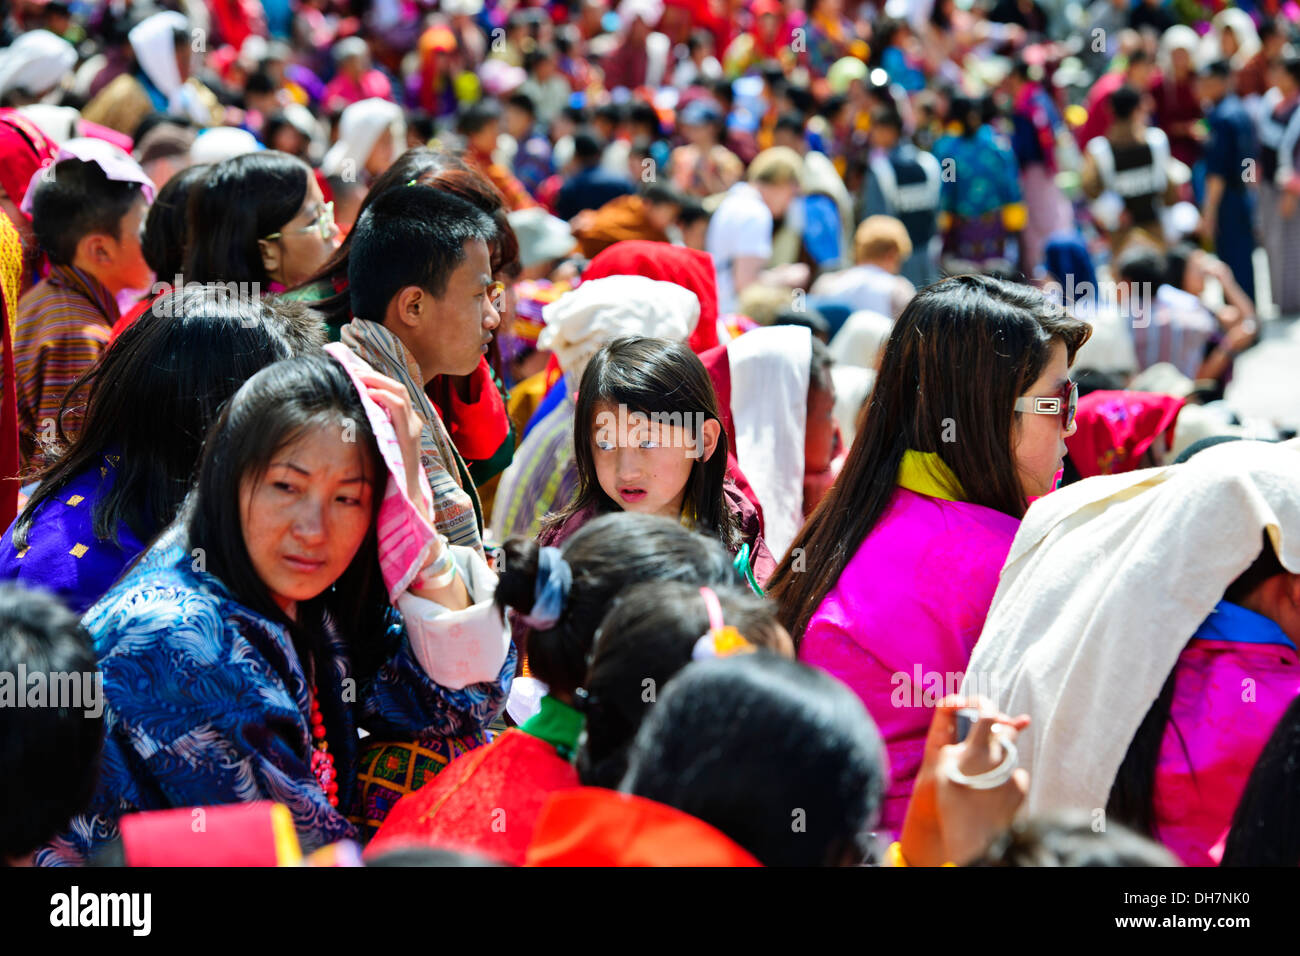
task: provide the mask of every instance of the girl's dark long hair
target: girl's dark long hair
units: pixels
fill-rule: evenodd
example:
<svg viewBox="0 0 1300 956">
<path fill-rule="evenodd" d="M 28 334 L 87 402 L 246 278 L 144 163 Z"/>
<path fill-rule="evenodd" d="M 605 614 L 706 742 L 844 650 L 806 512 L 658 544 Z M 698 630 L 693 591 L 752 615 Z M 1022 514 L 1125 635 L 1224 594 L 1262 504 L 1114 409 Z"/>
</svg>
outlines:
<svg viewBox="0 0 1300 956">
<path fill-rule="evenodd" d="M 261 370 L 241 387 L 212 428 L 204 449 L 197 483 L 187 516 L 189 547 L 203 550 L 207 571 L 224 584 L 238 602 L 287 629 L 308 675 L 329 615 L 359 655 L 358 673 L 366 674 L 365 649 L 378 646 L 390 607 L 378 564 L 376 524 L 386 469 L 358 394 L 344 369 L 324 352 L 317 351 L 275 363 Z M 242 528 L 240 488 L 243 481 L 261 482 L 276 453 L 313 429 L 348 428 L 371 462 L 376 481 L 371 526 L 347 569 L 334 585 L 310 601 L 299 602 L 296 622 L 287 617 L 253 567 Z"/>
<path fill-rule="evenodd" d="M 357 213 L 358 221 L 375 199 L 394 189 L 405 188 L 412 182 L 449 192 L 472 203 L 494 219 L 497 229 L 497 238 L 490 247 L 493 276 L 519 271 L 519 244 L 506 218 L 505 199 L 492 183 L 451 153 L 426 147 L 415 147 L 404 152 L 371 186 Z M 334 292 L 313 304 L 331 326 L 341 326 L 351 319 L 351 302 L 347 284 L 351 233 L 315 273 L 294 288 L 299 289 L 325 282 Z"/>
<path fill-rule="evenodd" d="M 986 276 L 966 275 L 943 280 L 920 291 L 898 319 L 881 355 L 879 372 L 859 430 L 839 477 L 805 524 L 769 581 L 768 595 L 779 603 L 779 618 L 798 645 L 810 618 L 881 517 L 895 492 L 899 468 L 906 450 L 936 453 L 955 474 L 969 502 L 1021 519 L 1027 506 L 1013 454 L 1014 402 L 1040 377 L 1049 362 L 1053 341 L 1063 341 L 1069 363 L 1092 330 L 1088 324 L 1073 318 L 1036 291 Z"/>
<path fill-rule="evenodd" d="M 1232 821 L 1221 866 L 1279 866 L 1294 867 L 1300 864 L 1300 696 L 1291 702 L 1274 729 L 1247 782 Z"/>
<path fill-rule="evenodd" d="M 1154 801 L 1157 766 L 1165 732 L 1169 725 L 1175 686 L 1176 667 L 1168 676 L 1159 695 L 1148 711 L 1133 738 L 1112 784 L 1106 810 L 1107 816 L 1124 824 L 1145 836 L 1158 839 Z M 1225 591 L 1223 600 L 1239 605 L 1264 581 L 1284 571 L 1266 531 L 1262 536 L 1262 547 L 1256 559 Z M 1191 758 L 1181 731 L 1174 723 L 1176 736 L 1189 766 Z M 1293 860 L 1289 865 L 1296 865 L 1299 860 Z"/>
<path fill-rule="evenodd" d="M 123 522 L 144 542 L 173 520 L 190 486 L 205 435 L 224 404 L 248 378 L 268 364 L 293 355 L 308 332 L 294 325 L 314 324 L 310 318 L 285 316 L 263 302 L 248 302 L 197 286 L 160 297 L 65 394 L 57 424 L 58 442 L 65 450 L 35 477 L 41 482 L 14 526 L 14 547 L 25 548 L 33 521 L 45 503 L 56 498 L 72 479 L 100 466 L 105 453 L 119 455 L 112 488 L 97 501 L 93 510 L 94 532 L 101 541 L 115 540 Z M 79 432 L 70 438 L 63 427 L 64 414 L 89 387 L 86 409 Z"/>
<path fill-rule="evenodd" d="M 550 629 L 528 631 L 526 647 L 520 646 L 521 655 L 526 651 L 531 671 L 555 693 L 570 693 L 583 683 L 595 633 L 610 603 L 628 586 L 645 581 L 683 581 L 698 586 L 723 587 L 741 583 L 730 556 L 715 540 L 689 531 L 668 518 L 619 511 L 587 523 L 562 545 L 561 550 L 572 571 L 572 582 L 562 615 Z M 533 540 L 511 537 L 504 546 L 505 562 L 495 593 L 495 605 L 504 613 L 508 607 L 527 614 L 533 607 L 539 570 L 539 545 Z"/>
<path fill-rule="evenodd" d="M 709 615 L 698 585 L 692 583 L 652 581 L 632 586 L 616 599 L 599 627 L 583 687 L 587 693 L 585 734 L 576 761 L 582 784 L 615 789 L 625 773 L 627 752 L 643 719 L 662 690 L 677 673 L 691 663 L 697 641 L 710 630 Z M 772 604 L 740 589 L 714 588 L 726 626 L 734 626 L 750 644 L 775 652 L 781 648 L 781 631 L 774 617 Z"/>
<path fill-rule="evenodd" d="M 709 460 L 695 459 L 684 495 L 684 507 L 694 510 L 699 530 L 717 538 L 731 551 L 739 546 L 738 520 L 726 505 L 723 489 L 727 466 L 727 441 L 713 384 L 702 362 L 686 344 L 658 338 L 631 336 L 618 339 L 601 348 L 588 364 L 580 383 L 574 419 L 574 452 L 579 484 L 574 500 L 548 523 L 547 527 L 558 527 L 573 515 L 593 506 L 597 515 L 623 510 L 604 491 L 597 480 L 593 448 L 598 406 L 626 407 L 627 414 L 664 415 L 671 421 L 681 421 L 698 444 L 703 436 L 692 428 L 698 414 L 719 424 L 718 444 Z"/>
<path fill-rule="evenodd" d="M 188 227 L 188 203 L 190 195 L 212 167 L 208 164 L 200 164 L 185 168 L 173 175 L 159 191 L 147 214 L 142 249 L 145 260 L 155 274 L 159 282 L 171 283 L 184 266 Z"/>
<path fill-rule="evenodd" d="M 313 170 L 300 159 L 278 151 L 269 150 L 238 156 L 213 165 L 201 182 L 192 188 L 188 205 L 188 227 L 184 273 L 187 282 L 270 283 L 270 278 L 264 268 L 258 240 L 280 230 L 298 214 L 306 197 Z"/>
</svg>

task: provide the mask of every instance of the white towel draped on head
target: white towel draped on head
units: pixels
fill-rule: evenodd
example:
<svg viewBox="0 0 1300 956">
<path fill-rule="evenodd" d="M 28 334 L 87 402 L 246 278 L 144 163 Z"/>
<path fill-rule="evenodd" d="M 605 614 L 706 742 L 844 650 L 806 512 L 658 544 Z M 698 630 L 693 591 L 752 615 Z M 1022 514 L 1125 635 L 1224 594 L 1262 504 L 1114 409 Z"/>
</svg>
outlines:
<svg viewBox="0 0 1300 956">
<path fill-rule="evenodd" d="M 176 98 L 183 84 L 176 57 L 175 31 L 188 31 L 188 21 L 182 14 L 172 11 L 165 11 L 146 18 L 129 32 L 128 39 L 136 60 L 149 79 L 170 102 Z"/>
<path fill-rule="evenodd" d="M 538 349 L 553 351 L 565 375 L 570 392 L 576 394 L 588 361 L 603 346 L 622 336 L 635 335 L 685 341 L 698 322 L 701 304 L 694 293 L 674 283 L 654 280 L 641 276 L 619 275 L 585 281 L 542 309 L 546 325 L 539 337 Z"/>
<path fill-rule="evenodd" d="M 47 30 L 33 30 L 17 37 L 8 48 L 0 49 L 0 97 L 19 88 L 34 96 L 42 96 L 58 84 L 76 65 L 77 53 L 72 44 Z"/>
<path fill-rule="evenodd" d="M 1284 568 L 1300 573 L 1300 440 L 1280 444 L 1238 440 L 1209 448 L 1182 464 L 1119 475 L 1090 478 L 1040 498 L 1030 507 L 1013 543 L 981 637 L 975 647 L 962 691 L 988 694 L 1006 714 L 1029 713 L 1033 723 L 1018 739 L 1021 763 L 1030 770 L 1031 784 L 1023 812 L 1032 816 L 1069 807 L 1104 808 L 1117 771 L 1140 724 L 1187 643 L 1233 581 L 1256 560 L 1266 530 Z"/>
<path fill-rule="evenodd" d="M 731 381 L 731 408 L 736 434 L 738 465 L 759 498 L 764 520 L 763 538 L 774 556 L 780 560 L 803 525 L 803 490 L 805 437 L 808 391 L 811 374 L 811 332 L 805 327 L 779 326 L 750 330 L 727 344 Z"/>
<path fill-rule="evenodd" d="M 326 176 L 339 176 L 350 172 L 360 180 L 371 153 L 384 134 L 392 135 L 394 142 L 394 159 L 404 151 L 405 126 L 401 108 L 394 103 L 380 98 L 368 98 L 352 104 L 344 109 L 339 120 L 339 138 L 326 154 L 320 167 Z"/>
</svg>

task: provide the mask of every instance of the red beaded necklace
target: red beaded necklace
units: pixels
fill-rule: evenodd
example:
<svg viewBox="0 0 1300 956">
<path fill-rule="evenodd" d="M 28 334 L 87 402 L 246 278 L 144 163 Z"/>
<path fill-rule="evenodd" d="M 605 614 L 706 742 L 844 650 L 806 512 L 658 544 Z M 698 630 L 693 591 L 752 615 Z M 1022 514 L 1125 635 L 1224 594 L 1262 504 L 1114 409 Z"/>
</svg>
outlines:
<svg viewBox="0 0 1300 956">
<path fill-rule="evenodd" d="M 311 768 L 332 807 L 338 807 L 338 787 L 333 755 L 329 754 L 324 719 L 317 700 L 318 696 L 314 683 L 310 690 L 312 746 Z"/>
</svg>

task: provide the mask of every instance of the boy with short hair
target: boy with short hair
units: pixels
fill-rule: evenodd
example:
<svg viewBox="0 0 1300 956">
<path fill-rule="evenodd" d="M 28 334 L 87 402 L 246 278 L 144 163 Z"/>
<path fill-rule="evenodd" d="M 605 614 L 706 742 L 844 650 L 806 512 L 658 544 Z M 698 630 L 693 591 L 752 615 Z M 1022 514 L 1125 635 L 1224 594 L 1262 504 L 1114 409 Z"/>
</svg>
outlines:
<svg viewBox="0 0 1300 956">
<path fill-rule="evenodd" d="M 27 192 L 36 240 L 50 261 L 50 273 L 21 298 L 16 319 L 14 346 L 21 460 L 24 467 L 40 463 L 42 444 L 55 440 L 60 406 L 70 386 L 102 355 L 119 312 L 116 297 L 126 289 L 148 290 L 153 277 L 140 246 L 144 220 L 154 189 L 143 170 L 127 154 L 103 142 L 78 153 L 64 146 L 55 165 L 42 172 Z M 71 408 L 62 426 L 71 434 L 79 424 L 80 412 Z"/>
</svg>

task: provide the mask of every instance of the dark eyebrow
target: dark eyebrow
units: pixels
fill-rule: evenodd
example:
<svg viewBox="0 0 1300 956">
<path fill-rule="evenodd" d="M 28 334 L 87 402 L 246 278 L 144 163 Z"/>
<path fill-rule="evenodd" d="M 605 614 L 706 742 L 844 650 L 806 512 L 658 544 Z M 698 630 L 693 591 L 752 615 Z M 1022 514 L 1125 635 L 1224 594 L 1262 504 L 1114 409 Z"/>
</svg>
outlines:
<svg viewBox="0 0 1300 956">
<path fill-rule="evenodd" d="M 298 473 L 304 476 L 310 477 L 311 473 L 307 470 L 298 465 L 291 462 L 273 462 L 270 467 L 281 467 L 289 469 Z M 339 484 L 351 484 L 358 483 L 373 484 L 372 480 L 365 476 L 358 476 L 342 480 Z"/>
</svg>

